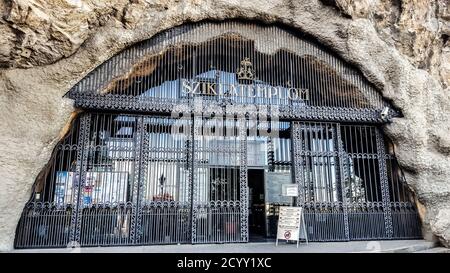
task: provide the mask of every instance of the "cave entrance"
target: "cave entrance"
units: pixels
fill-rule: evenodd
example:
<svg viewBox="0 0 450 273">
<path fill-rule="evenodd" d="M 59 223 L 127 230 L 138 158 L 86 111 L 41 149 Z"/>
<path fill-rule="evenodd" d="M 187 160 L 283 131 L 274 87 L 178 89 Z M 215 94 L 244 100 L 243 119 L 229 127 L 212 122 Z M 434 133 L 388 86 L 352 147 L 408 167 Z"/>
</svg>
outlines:
<svg viewBox="0 0 450 273">
<path fill-rule="evenodd" d="M 76 106 L 84 110 L 55 149 L 49 164 L 36 180 L 31 198 L 24 209 L 17 229 L 15 244 L 16 248 L 59 247 L 76 244 L 88 246 L 247 242 L 256 236 L 265 239 L 275 237 L 279 206 L 300 206 L 304 207 L 308 236 L 311 241 L 330 241 L 408 239 L 421 237 L 417 210 L 404 183 L 390 143 L 382 134 L 380 127 L 394 116 L 400 116 L 360 72 L 311 38 L 278 26 L 230 21 L 220 23 L 204 22 L 177 27 L 133 46 L 116 55 L 92 71 L 65 95 L 74 100 Z M 296 183 L 300 189 L 295 197 L 283 196 L 283 185 Z"/>
</svg>

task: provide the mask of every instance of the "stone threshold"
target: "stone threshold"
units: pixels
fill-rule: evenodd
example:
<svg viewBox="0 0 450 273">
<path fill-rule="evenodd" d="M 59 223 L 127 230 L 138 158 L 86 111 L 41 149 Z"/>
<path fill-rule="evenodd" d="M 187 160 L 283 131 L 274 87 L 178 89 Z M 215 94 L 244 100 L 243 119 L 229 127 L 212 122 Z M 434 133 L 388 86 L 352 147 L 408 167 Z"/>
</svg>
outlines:
<svg viewBox="0 0 450 273">
<path fill-rule="evenodd" d="M 393 240 L 389 241 L 363 241 L 341 242 L 315 242 L 307 244 L 302 241 L 297 249 L 296 244 L 281 242 L 276 247 L 274 242 L 247 243 L 223 244 L 205 244 L 191 245 L 190 244 L 176 245 L 129 246 L 93 247 L 77 248 L 30 249 L 14 250 L 10 253 L 373 253 L 413 253 L 431 251 L 436 247 L 435 243 L 423 240 Z M 439 248 L 440 251 L 449 250 L 445 248 Z"/>
</svg>

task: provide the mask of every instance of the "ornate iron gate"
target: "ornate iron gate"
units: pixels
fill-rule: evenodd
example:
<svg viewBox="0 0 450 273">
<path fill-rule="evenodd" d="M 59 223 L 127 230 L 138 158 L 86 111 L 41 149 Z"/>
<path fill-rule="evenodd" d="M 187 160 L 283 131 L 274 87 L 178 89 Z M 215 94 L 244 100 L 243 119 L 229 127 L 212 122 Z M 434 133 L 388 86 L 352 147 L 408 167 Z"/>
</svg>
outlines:
<svg viewBox="0 0 450 273">
<path fill-rule="evenodd" d="M 246 242 L 248 238 L 247 174 L 246 149 L 246 140 L 247 128 L 245 119 L 204 118 L 200 117 L 194 117 L 194 172 L 192 224 L 192 243 L 228 242 Z"/>
<path fill-rule="evenodd" d="M 24 209 L 17 231 L 16 247 L 64 247 L 70 244 L 90 246 L 189 243 L 248 242 L 247 136 L 248 132 L 248 119 L 234 118 L 230 119 L 197 117 L 181 119 L 167 117 L 118 114 L 94 114 L 86 113 L 75 121 L 70 132 L 56 148 L 48 171 L 40 176 L 35 186 L 33 197 Z M 417 212 L 398 171 L 395 159 L 377 126 L 353 125 L 324 122 L 303 122 L 293 121 L 292 126 L 292 158 L 294 181 L 300 186 L 296 205 L 304 207 L 309 237 L 312 241 L 332 241 L 421 238 L 420 225 Z M 269 160 L 269 172 L 273 162 Z"/>
<path fill-rule="evenodd" d="M 18 248 L 41 247 L 64 247 L 70 245 L 92 246 L 222 242 L 244 242 L 248 239 L 246 176 L 246 120 L 236 119 L 228 122 L 218 118 L 206 119 L 202 118 L 174 119 L 169 117 L 116 114 L 93 114 L 87 113 L 78 118 L 71 130 L 55 151 L 50 169 L 38 181 L 32 198 L 22 213 L 15 244 Z"/>
<path fill-rule="evenodd" d="M 141 164 L 142 185 L 139 191 L 139 210 L 137 214 L 140 219 L 136 226 L 140 229 L 137 244 L 153 244 L 184 243 L 190 240 L 189 223 L 191 207 L 191 179 L 192 175 L 191 166 L 191 148 L 192 138 L 190 130 L 191 120 L 177 120 L 166 117 L 152 117 L 144 116 L 144 143 L 142 151 Z"/>
<path fill-rule="evenodd" d="M 377 126 L 357 125 L 342 125 L 338 123 L 314 122 L 293 122 L 293 151 L 295 180 L 299 187 L 297 205 L 304 207 L 308 234 L 311 241 L 337 241 L 406 238 L 421 238 L 420 225 L 417 212 L 405 186 L 399 179 L 398 169 L 394 163 L 394 156 L 389 154 L 383 137 Z"/>
</svg>

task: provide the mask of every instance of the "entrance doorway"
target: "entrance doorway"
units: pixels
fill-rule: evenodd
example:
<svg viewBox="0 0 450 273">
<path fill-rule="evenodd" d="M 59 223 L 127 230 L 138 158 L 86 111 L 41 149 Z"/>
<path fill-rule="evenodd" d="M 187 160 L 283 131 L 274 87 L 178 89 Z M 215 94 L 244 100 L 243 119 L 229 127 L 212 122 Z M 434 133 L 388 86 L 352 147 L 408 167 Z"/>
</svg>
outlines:
<svg viewBox="0 0 450 273">
<path fill-rule="evenodd" d="M 265 200 L 264 179 L 264 169 L 249 169 L 248 172 L 249 201 L 249 241 L 265 241 L 266 239 Z"/>
</svg>

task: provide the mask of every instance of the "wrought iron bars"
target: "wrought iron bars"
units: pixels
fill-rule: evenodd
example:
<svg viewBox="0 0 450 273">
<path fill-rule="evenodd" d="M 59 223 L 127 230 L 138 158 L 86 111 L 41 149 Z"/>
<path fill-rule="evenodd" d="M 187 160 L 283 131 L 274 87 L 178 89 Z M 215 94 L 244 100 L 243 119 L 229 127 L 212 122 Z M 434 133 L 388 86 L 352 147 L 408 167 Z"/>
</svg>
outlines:
<svg viewBox="0 0 450 273">
<path fill-rule="evenodd" d="M 240 242 L 248 240 L 247 173 L 248 120 L 196 117 L 181 121 L 185 126 L 177 126 L 172 118 L 116 114 L 94 114 L 86 113 L 76 120 L 68 134 L 57 147 L 49 166 L 36 181 L 32 198 L 25 208 L 18 227 L 15 244 L 17 248 L 36 247 L 65 247 L 71 241 L 86 246 L 108 245 L 222 242 Z M 297 205 L 304 206 L 310 239 L 317 241 L 420 238 L 420 225 L 417 213 L 392 152 L 392 146 L 386 145 L 378 128 L 374 126 L 341 124 L 325 122 L 292 122 L 292 128 L 294 179 L 300 185 Z M 272 151 L 274 160 L 271 164 L 284 164 L 283 152 Z M 284 146 L 273 137 L 267 147 Z"/>
<path fill-rule="evenodd" d="M 193 188 L 192 237 L 193 243 L 230 242 L 244 242 L 248 240 L 247 180 L 246 155 L 246 131 L 247 125 L 245 119 L 228 119 L 220 116 L 211 118 L 194 117 L 194 174 Z"/>
<path fill-rule="evenodd" d="M 398 179 L 398 170 L 393 161 L 393 156 L 386 154 L 386 145 L 379 129 L 375 126 L 357 125 L 342 125 L 334 123 L 312 122 L 293 122 L 293 145 L 295 178 L 300 187 L 297 204 L 305 208 L 306 220 L 310 239 L 317 241 L 360 240 L 402 238 L 420 238 L 418 215 L 411 200 L 405 198 L 405 191 L 399 190 L 405 187 Z M 394 209 L 395 215 L 391 214 Z"/>
<path fill-rule="evenodd" d="M 294 32 L 275 26 L 264 26 L 256 24 L 230 21 L 221 23 L 205 22 L 177 27 L 157 35 L 151 39 L 130 47 L 107 61 L 92 72 L 71 89 L 68 96 L 74 99 L 77 106 L 92 109 L 112 109 L 116 110 L 169 112 L 174 106 L 185 103 L 197 96 L 216 103 L 279 105 L 281 117 L 307 120 L 324 119 L 335 121 L 360 121 L 381 122 L 380 113 L 388 104 L 361 73 L 321 46 L 316 44 L 311 39 L 297 36 Z M 252 66 L 252 77 L 244 79 L 238 77 L 235 71 L 244 69 L 240 63 L 247 59 L 245 70 Z M 300 99 L 289 99 L 288 95 L 293 96 L 295 90 L 299 91 Z M 388 116 L 396 115 L 395 111 L 389 110 Z M 275 37 L 277 44 L 270 43 Z"/>
<path fill-rule="evenodd" d="M 66 247 L 73 238 L 76 221 L 75 215 L 76 213 L 74 201 L 77 201 L 77 194 L 72 190 L 66 190 L 73 187 L 73 182 L 75 174 L 79 175 L 81 171 L 77 166 L 81 166 L 80 164 L 82 156 L 82 141 L 85 132 L 82 128 L 85 126 L 86 122 L 81 123 L 79 118 L 73 120 L 71 127 L 67 134 L 60 143 L 56 146 L 49 163 L 38 176 L 33 187 L 33 192 L 31 198 L 24 208 L 16 231 L 15 244 L 15 248 L 54 247 Z"/>
</svg>

